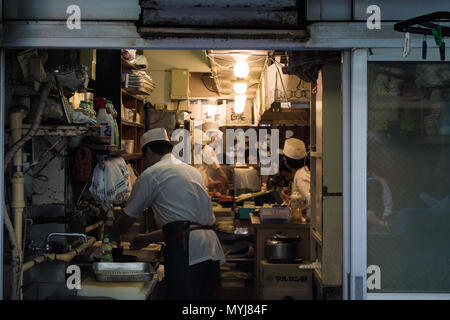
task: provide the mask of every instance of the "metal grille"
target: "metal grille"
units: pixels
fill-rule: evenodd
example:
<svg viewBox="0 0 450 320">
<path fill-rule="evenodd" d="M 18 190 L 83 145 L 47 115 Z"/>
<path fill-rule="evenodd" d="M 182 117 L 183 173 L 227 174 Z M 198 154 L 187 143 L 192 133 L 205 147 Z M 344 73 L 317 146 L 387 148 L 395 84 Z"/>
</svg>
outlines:
<svg viewBox="0 0 450 320">
<path fill-rule="evenodd" d="M 381 271 L 381 287 L 368 292 L 450 292 L 450 201 L 444 199 L 450 195 L 450 124 L 448 115 L 450 114 L 450 63 L 383 63 L 375 62 L 369 64 L 368 173 L 368 211 L 372 208 L 382 211 L 387 207 L 381 192 L 373 192 L 369 185 L 378 183 L 378 189 L 384 190 L 382 184 L 370 178 L 381 177 L 389 188 L 392 199 L 392 213 L 385 215 L 386 226 L 382 225 L 383 212 L 375 212 L 375 217 L 368 212 L 367 265 L 378 265 Z M 433 204 L 428 203 L 424 194 L 436 200 Z"/>
</svg>

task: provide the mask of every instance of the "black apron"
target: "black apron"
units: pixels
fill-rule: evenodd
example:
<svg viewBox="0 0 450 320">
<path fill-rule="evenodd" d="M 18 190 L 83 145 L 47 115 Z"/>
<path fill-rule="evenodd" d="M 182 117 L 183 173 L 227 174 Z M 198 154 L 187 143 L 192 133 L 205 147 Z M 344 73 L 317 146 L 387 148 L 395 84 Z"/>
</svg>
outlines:
<svg viewBox="0 0 450 320">
<path fill-rule="evenodd" d="M 197 279 L 191 275 L 191 269 L 189 265 L 189 235 L 191 231 L 198 230 L 213 230 L 214 226 L 201 225 L 197 223 L 193 223 L 188 221 L 177 221 L 166 224 L 163 228 L 163 235 L 166 246 L 164 252 L 164 261 L 165 279 L 167 294 L 167 299 L 176 300 L 191 300 L 197 298 L 196 290 L 198 286 Z"/>
</svg>

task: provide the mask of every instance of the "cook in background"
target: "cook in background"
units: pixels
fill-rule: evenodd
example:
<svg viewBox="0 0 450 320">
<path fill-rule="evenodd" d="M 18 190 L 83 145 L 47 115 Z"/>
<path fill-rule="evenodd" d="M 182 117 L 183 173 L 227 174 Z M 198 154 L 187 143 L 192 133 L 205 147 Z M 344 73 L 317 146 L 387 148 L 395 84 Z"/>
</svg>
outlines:
<svg viewBox="0 0 450 320">
<path fill-rule="evenodd" d="M 214 299 L 216 289 L 220 283 L 219 266 L 220 261 L 224 261 L 224 254 L 218 238 L 213 228 L 216 220 L 213 214 L 211 200 L 206 191 L 201 175 L 198 170 L 176 159 L 172 154 L 173 147 L 168 138 L 167 133 L 162 127 L 147 131 L 141 138 L 142 151 L 146 169 L 137 179 L 125 209 L 116 216 L 111 235 L 112 239 L 120 244 L 120 236 L 126 232 L 143 210 L 150 207 L 154 214 L 155 221 L 162 229 L 151 233 L 138 235 L 131 243 L 131 249 L 136 250 L 148 246 L 150 243 L 164 241 L 166 245 L 164 256 L 164 267 L 166 283 L 167 298 L 180 300 L 205 299 Z"/>
<path fill-rule="evenodd" d="M 219 129 L 219 125 L 209 122 L 204 124 L 203 123 L 201 133 L 199 129 L 194 129 L 194 149 L 193 147 L 194 166 L 201 174 L 205 185 L 207 189 L 209 188 L 214 189 L 214 191 L 226 192 L 228 185 L 228 178 L 224 171 L 221 167 L 214 150 L 210 145 L 214 143 L 217 140 L 222 139 L 222 133 Z M 195 152 L 195 144 L 202 144 L 202 152 L 200 153 Z M 212 171 L 217 178 L 215 181 L 212 177 Z M 201 141 L 199 141 L 199 137 L 201 137 Z"/>
<path fill-rule="evenodd" d="M 310 179 L 310 172 L 306 162 L 307 158 L 306 146 L 302 140 L 295 138 L 290 138 L 285 141 L 283 152 L 283 162 L 291 172 L 294 175 L 291 192 L 300 194 L 301 197 L 306 201 L 307 213 L 307 217 L 310 218 Z M 282 198 L 287 199 L 291 196 L 285 191 L 282 191 Z"/>
<path fill-rule="evenodd" d="M 387 219 L 392 213 L 393 204 L 391 191 L 385 179 L 381 177 L 376 175 L 372 170 L 368 170 L 367 184 L 368 204 L 368 211 L 367 215 L 368 223 L 369 227 L 388 227 L 388 221 Z"/>
<path fill-rule="evenodd" d="M 279 167 L 279 171 L 276 178 L 276 190 L 278 191 L 283 202 L 288 202 L 291 191 L 294 175 L 290 169 L 286 165 L 284 160 L 283 159 L 280 163 Z"/>
</svg>

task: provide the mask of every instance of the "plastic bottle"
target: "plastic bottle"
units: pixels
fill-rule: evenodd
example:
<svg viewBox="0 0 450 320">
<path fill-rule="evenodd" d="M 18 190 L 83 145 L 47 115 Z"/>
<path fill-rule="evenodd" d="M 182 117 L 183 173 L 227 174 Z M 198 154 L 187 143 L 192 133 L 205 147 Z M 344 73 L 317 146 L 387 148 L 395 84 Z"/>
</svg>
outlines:
<svg viewBox="0 0 450 320">
<path fill-rule="evenodd" d="M 112 207 L 110 207 L 107 212 L 106 218 L 105 225 L 110 228 L 113 226 L 114 220 L 114 216 Z"/>
<path fill-rule="evenodd" d="M 117 149 L 119 146 L 120 145 L 119 140 L 119 131 L 117 121 L 116 122 L 117 113 L 115 110 L 111 100 L 108 100 L 106 106 L 107 112 L 109 112 L 110 116 L 111 116 L 113 124 L 113 132 L 112 137 L 113 135 L 112 141 L 114 145 L 114 149 Z"/>
<path fill-rule="evenodd" d="M 97 97 L 99 98 L 95 98 L 97 105 L 98 109 L 99 109 L 97 117 L 97 123 L 101 125 L 100 136 L 100 140 L 107 144 L 111 145 L 112 141 L 112 136 L 113 128 L 112 117 L 108 115 L 107 111 L 106 110 L 106 105 L 107 101 L 106 99 L 102 97 Z"/>
<path fill-rule="evenodd" d="M 107 107 L 105 107 L 109 123 L 111 124 L 111 135 L 110 146 L 113 147 L 116 145 L 114 143 L 115 139 L 115 133 L 114 124 L 114 120 L 112 116 L 109 108 Z"/>
<path fill-rule="evenodd" d="M 106 234 L 105 233 L 101 249 L 101 259 L 100 257 L 101 262 L 113 262 L 112 249 L 113 249 L 111 243 L 110 245 L 109 236 Z"/>
</svg>

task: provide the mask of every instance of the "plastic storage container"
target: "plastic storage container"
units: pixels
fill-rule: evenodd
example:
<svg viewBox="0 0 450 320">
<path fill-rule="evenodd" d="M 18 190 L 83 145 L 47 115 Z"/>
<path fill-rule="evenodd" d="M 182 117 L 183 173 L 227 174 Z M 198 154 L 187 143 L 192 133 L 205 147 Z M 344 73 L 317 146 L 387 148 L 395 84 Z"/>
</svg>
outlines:
<svg viewBox="0 0 450 320">
<path fill-rule="evenodd" d="M 291 219 L 291 212 L 290 208 L 286 207 L 263 207 L 260 209 L 260 213 L 259 215 L 261 224 L 262 223 L 289 223 Z"/>
</svg>

